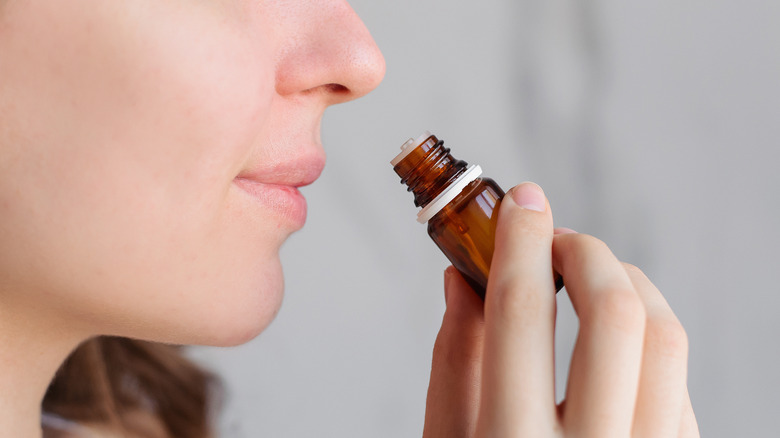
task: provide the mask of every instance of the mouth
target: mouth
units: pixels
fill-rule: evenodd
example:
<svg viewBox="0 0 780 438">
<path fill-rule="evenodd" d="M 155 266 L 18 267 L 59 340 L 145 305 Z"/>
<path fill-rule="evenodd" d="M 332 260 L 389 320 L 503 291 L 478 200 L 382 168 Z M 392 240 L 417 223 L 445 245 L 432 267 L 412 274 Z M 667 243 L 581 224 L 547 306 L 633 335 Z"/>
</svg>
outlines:
<svg viewBox="0 0 780 438">
<path fill-rule="evenodd" d="M 296 230 L 302 228 L 305 223 L 307 214 L 307 203 L 305 198 L 295 186 L 262 183 L 257 181 L 245 178 L 236 178 L 233 183 L 240 188 L 246 193 L 265 210 L 273 212 L 285 222 L 292 226 Z"/>
<path fill-rule="evenodd" d="M 260 163 L 257 167 L 243 171 L 232 181 L 264 209 L 273 212 L 296 230 L 302 228 L 305 223 L 307 214 L 307 201 L 298 189 L 311 184 L 319 177 L 323 170 L 325 162 L 324 153 L 317 152 L 279 163 Z"/>
</svg>

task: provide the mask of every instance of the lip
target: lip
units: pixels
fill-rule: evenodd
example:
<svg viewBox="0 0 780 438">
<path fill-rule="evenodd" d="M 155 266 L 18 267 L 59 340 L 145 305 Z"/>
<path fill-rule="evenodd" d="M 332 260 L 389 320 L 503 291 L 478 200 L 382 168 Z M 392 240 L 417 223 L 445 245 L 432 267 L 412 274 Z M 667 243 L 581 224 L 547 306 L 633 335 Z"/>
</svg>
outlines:
<svg viewBox="0 0 780 438">
<path fill-rule="evenodd" d="M 270 163 L 266 160 L 259 163 L 256 167 L 244 170 L 235 177 L 233 182 L 240 188 L 261 203 L 264 208 L 273 211 L 296 229 L 300 229 L 305 224 L 307 213 L 307 201 L 297 188 L 312 184 L 322 173 L 325 162 L 325 158 L 321 148 L 310 148 L 310 152 L 284 162 Z"/>
<path fill-rule="evenodd" d="M 295 229 L 300 229 L 305 224 L 307 213 L 307 203 L 305 198 L 295 186 L 262 183 L 246 178 L 235 178 L 234 183 L 245 192 L 257 201 L 267 210 L 273 211 L 286 222 L 287 222 Z"/>
</svg>

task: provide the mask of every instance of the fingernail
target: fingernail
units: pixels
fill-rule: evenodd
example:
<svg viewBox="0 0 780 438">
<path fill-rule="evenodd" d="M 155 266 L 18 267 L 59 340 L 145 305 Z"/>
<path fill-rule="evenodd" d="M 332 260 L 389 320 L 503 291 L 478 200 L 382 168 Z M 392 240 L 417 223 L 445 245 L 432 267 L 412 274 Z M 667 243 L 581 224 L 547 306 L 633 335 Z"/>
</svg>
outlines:
<svg viewBox="0 0 780 438">
<path fill-rule="evenodd" d="M 513 189 L 512 196 L 515 202 L 522 208 L 540 212 L 544 212 L 546 208 L 546 198 L 541 188 L 536 184 L 531 182 L 527 182 L 519 185 Z"/>
<path fill-rule="evenodd" d="M 572 229 L 564 227 L 557 227 L 559 228 L 555 228 L 554 233 L 555 235 L 562 234 L 570 234 L 574 233 L 574 234 L 578 233 L 578 232 Z"/>
</svg>

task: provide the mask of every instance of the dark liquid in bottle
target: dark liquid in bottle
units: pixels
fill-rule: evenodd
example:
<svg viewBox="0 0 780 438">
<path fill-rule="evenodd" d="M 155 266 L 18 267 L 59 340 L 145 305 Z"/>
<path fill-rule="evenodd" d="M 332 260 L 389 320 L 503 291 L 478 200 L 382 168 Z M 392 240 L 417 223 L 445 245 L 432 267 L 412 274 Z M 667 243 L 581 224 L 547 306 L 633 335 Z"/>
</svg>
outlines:
<svg viewBox="0 0 780 438">
<path fill-rule="evenodd" d="M 429 235 L 450 261 L 461 273 L 477 294 L 484 299 L 486 286 L 493 253 L 498 208 L 505 193 L 491 178 L 478 178 L 467 186 L 460 194 L 429 221 L 428 226 Z"/>
</svg>

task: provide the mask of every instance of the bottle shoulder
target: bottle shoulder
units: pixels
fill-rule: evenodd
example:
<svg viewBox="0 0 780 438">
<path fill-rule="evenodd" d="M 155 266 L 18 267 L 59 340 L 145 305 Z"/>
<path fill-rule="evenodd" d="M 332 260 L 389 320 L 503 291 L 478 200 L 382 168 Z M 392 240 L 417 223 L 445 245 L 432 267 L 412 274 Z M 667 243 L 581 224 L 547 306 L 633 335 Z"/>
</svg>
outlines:
<svg viewBox="0 0 780 438">
<path fill-rule="evenodd" d="M 487 177 L 481 177 L 474 181 L 476 182 L 479 181 L 477 187 L 488 187 L 501 196 L 505 195 L 503 189 L 499 186 L 497 182 L 491 178 Z"/>
<path fill-rule="evenodd" d="M 503 190 L 492 178 L 486 177 L 481 177 L 476 179 L 466 186 L 462 192 L 457 196 L 453 200 L 448 206 L 456 206 L 478 196 L 485 196 L 492 199 L 501 199 L 506 194 Z"/>
<path fill-rule="evenodd" d="M 449 203 L 428 221 L 428 231 L 441 227 L 445 224 L 463 216 L 464 210 L 472 210 L 470 207 L 477 205 L 484 215 L 493 216 L 493 211 L 499 204 L 505 193 L 501 187 L 491 178 L 485 177 L 479 177 L 470 183 Z"/>
</svg>

